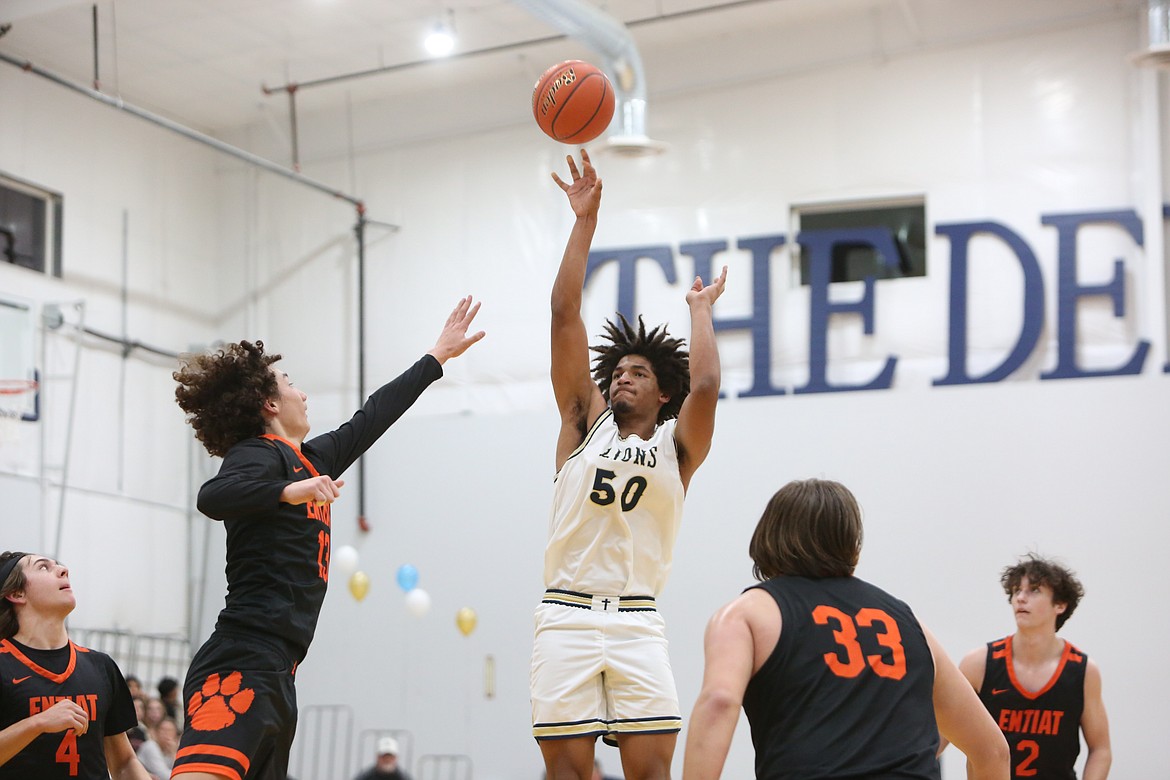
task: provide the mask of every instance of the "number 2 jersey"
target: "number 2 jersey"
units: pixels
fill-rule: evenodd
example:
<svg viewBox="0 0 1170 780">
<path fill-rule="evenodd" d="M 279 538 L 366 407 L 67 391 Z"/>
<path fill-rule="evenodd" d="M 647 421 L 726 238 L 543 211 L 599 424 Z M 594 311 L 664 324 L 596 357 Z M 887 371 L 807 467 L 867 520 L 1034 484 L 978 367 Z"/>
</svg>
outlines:
<svg viewBox="0 0 1170 780">
<path fill-rule="evenodd" d="M 657 596 L 666 582 L 672 564 L 673 548 L 680 524 L 684 495 L 674 434 L 677 420 L 671 419 L 659 424 L 648 441 L 634 434 L 622 439 L 611 409 L 606 409 L 590 428 L 584 440 L 568 458 L 556 476 L 544 570 L 545 587 L 591 594 Z"/>
<path fill-rule="evenodd" d="M 7 762 L 0 766 L 0 780 L 105 780 L 109 777 L 105 755 L 104 738 L 125 732 L 138 723 L 126 681 L 114 661 L 106 654 L 70 644 L 56 650 L 36 650 L 5 638 L 0 641 L 0 730 L 45 710 L 64 699 L 73 700 L 89 715 L 89 729 L 80 737 L 71 730 L 40 735 Z"/>
<path fill-rule="evenodd" d="M 844 778 L 911 778 L 937 780 L 941 776 L 937 760 L 938 734 L 933 707 L 934 661 L 925 635 L 908 605 L 855 576 L 815 579 L 781 576 L 753 586 L 769 593 L 780 608 L 782 624 L 778 645 L 747 685 L 742 706 L 750 722 L 758 780 L 824 780 Z"/>
<path fill-rule="evenodd" d="M 299 449 L 290 441 L 270 435 L 243 440 L 228 450 L 217 476 L 205 483 L 199 491 L 198 509 L 207 516 L 225 523 L 227 534 L 226 575 L 228 593 L 215 630 L 240 636 L 263 636 L 284 649 L 293 663 L 303 660 L 312 639 L 328 585 L 332 505 L 312 503 L 295 505 L 280 502 L 280 495 L 288 484 L 326 474 L 336 479 L 382 435 L 444 371 L 436 359 L 426 354 L 397 378 L 372 393 L 362 408 L 339 428 L 303 442 Z"/>
<path fill-rule="evenodd" d="M 1003 732 L 1011 749 L 1012 777 L 1040 780 L 1076 780 L 1074 765 L 1080 751 L 1079 727 L 1084 703 L 1084 685 L 1087 656 L 1066 641 L 1056 671 L 1041 691 L 1029 692 L 1016 680 L 1012 659 L 1012 636 L 988 643 L 984 677 L 979 697 Z"/>
</svg>

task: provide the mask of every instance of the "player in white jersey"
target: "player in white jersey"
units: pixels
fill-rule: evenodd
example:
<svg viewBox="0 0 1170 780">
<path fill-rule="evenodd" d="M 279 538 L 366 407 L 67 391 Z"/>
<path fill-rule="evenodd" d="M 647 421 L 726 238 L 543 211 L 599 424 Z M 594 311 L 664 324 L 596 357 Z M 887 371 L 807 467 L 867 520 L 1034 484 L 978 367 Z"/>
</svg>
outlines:
<svg viewBox="0 0 1170 780">
<path fill-rule="evenodd" d="M 552 291 L 552 385 L 562 421 L 557 443 L 555 493 L 544 566 L 546 591 L 537 611 L 531 682 L 533 732 L 541 748 L 549 780 L 590 780 L 597 736 L 618 745 L 627 780 L 668 780 L 681 719 L 662 621 L 654 602 L 669 573 L 685 490 L 709 451 L 721 379 L 711 308 L 724 289 L 727 268 L 708 286 L 697 277 L 686 295 L 692 322 L 689 354 L 661 327 L 647 331 L 640 317 L 636 328 L 623 317 L 606 327 L 608 344 L 591 348 L 598 353 L 591 375 L 587 332 L 580 311 L 589 250 L 596 227 L 603 185 L 584 150 L 580 169 L 570 155 L 571 184 L 554 174 L 576 217 Z"/>
</svg>

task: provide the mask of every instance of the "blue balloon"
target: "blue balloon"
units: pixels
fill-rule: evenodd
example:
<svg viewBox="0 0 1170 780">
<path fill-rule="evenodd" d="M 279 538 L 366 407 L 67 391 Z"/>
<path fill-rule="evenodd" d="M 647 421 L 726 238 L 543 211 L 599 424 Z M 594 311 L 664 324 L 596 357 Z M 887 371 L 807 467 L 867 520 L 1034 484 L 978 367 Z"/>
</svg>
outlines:
<svg viewBox="0 0 1170 780">
<path fill-rule="evenodd" d="M 413 565 L 407 564 L 402 564 L 397 571 L 397 583 L 404 592 L 408 592 L 414 589 L 418 583 L 419 575 L 418 571 Z"/>
</svg>

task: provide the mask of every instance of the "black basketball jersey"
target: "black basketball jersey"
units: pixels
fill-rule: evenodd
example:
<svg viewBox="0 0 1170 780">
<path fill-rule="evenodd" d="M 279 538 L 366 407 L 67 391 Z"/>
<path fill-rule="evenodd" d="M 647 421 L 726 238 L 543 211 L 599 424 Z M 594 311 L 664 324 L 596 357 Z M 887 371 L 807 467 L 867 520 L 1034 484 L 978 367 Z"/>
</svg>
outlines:
<svg viewBox="0 0 1170 780">
<path fill-rule="evenodd" d="M 30 649 L 11 640 L 0 640 L 0 730 L 47 709 L 65 698 L 75 701 L 88 713 L 90 724 L 85 734 L 79 736 L 72 730 L 40 735 L 0 768 L 0 780 L 109 780 L 103 738 L 123 733 L 137 724 L 137 718 L 126 682 L 117 666 L 108 655 L 69 643 L 66 647 L 49 651 Z"/>
<path fill-rule="evenodd" d="M 264 635 L 286 649 L 291 661 L 301 661 L 310 645 L 327 588 L 331 530 L 331 505 L 313 503 L 294 505 L 280 502 L 280 494 L 289 483 L 326 474 L 336 479 L 402 415 L 429 384 L 442 376 L 441 365 L 427 354 L 396 379 L 372 393 L 360 411 L 338 429 L 303 442 L 299 450 L 292 442 L 270 435 L 243 440 L 227 452 L 218 474 L 199 489 L 198 509 L 211 518 L 224 521 L 227 533 L 226 577 L 228 590 L 225 606 L 218 617 L 217 628 L 236 634 Z"/>
<path fill-rule="evenodd" d="M 758 780 L 827 780 L 831 778 L 914 778 L 938 780 L 938 734 L 933 707 L 934 662 L 926 638 L 909 606 L 878 588 L 855 577 L 809 579 L 798 577 L 778 577 L 755 586 L 768 592 L 779 605 L 783 622 L 777 647 L 747 685 L 743 706 L 751 727 Z"/>
<path fill-rule="evenodd" d="M 1034 780 L 1076 780 L 1074 766 L 1080 750 L 1079 730 L 1084 700 L 1084 684 L 1087 657 L 1067 641 L 1056 670 L 1042 690 L 1035 692 L 1026 691 L 1016 679 L 1012 662 L 1012 636 L 988 643 L 984 678 L 978 695 L 1004 734 L 1011 749 L 1013 778 L 1030 778 Z"/>
</svg>

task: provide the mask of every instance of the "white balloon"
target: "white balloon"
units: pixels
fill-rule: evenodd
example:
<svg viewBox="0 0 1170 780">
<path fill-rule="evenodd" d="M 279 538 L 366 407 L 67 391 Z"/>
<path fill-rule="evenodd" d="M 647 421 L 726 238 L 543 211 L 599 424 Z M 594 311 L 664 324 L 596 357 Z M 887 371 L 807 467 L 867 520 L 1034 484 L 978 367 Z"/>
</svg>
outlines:
<svg viewBox="0 0 1170 780">
<path fill-rule="evenodd" d="M 354 573 L 358 569 L 359 561 L 359 556 L 357 550 L 353 547 L 348 545 L 344 545 L 333 550 L 331 558 L 332 564 L 347 578 Z"/>
<path fill-rule="evenodd" d="M 417 617 L 421 617 L 429 611 L 431 604 L 431 598 L 425 590 L 418 588 L 414 588 L 406 594 L 405 599 L 406 609 L 413 615 Z"/>
</svg>

